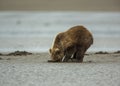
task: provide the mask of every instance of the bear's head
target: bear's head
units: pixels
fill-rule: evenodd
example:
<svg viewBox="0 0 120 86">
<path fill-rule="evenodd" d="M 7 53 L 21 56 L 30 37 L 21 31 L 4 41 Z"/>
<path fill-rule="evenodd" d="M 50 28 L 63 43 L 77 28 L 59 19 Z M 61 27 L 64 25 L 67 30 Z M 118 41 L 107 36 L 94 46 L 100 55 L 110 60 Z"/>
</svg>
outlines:
<svg viewBox="0 0 120 86">
<path fill-rule="evenodd" d="M 49 49 L 50 55 L 51 55 L 51 59 L 54 61 L 61 61 L 62 57 L 63 59 L 64 53 L 64 52 L 58 48 L 52 48 L 54 49 Z"/>
</svg>

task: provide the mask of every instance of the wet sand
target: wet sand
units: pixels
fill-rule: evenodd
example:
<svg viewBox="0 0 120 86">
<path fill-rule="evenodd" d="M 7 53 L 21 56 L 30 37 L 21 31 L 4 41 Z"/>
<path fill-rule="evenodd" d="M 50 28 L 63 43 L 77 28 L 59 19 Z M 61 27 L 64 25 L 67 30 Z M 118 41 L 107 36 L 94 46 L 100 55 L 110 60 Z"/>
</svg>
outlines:
<svg viewBox="0 0 120 86">
<path fill-rule="evenodd" d="M 6 55 L 1 54 L 0 59 L 0 86 L 120 86 L 120 53 L 118 52 L 114 53 L 99 52 L 95 53 L 90 53 L 85 55 L 84 62 L 82 63 L 71 62 L 57 63 L 49 63 L 46 61 L 50 59 L 50 57 L 48 53 L 39 53 L 35 54 L 33 53 L 29 55 L 25 54 L 21 55 Z"/>
</svg>

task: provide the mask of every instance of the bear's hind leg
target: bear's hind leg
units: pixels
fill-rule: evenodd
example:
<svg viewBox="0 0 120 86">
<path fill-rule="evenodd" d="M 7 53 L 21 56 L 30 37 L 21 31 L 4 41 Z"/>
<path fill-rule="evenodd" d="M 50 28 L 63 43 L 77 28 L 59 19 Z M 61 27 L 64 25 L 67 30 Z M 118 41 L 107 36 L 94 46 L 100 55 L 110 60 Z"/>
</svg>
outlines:
<svg viewBox="0 0 120 86">
<path fill-rule="evenodd" d="M 85 53 L 83 48 L 83 51 L 82 49 L 78 49 L 75 55 L 75 57 L 77 61 L 77 62 L 81 62 L 82 63 L 83 62 L 84 54 Z"/>
</svg>

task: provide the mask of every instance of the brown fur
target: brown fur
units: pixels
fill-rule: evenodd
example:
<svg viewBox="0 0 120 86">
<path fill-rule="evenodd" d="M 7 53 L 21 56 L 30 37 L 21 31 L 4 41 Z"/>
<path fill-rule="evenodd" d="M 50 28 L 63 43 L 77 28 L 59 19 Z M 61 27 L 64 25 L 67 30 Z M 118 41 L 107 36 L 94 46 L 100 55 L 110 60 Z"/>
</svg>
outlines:
<svg viewBox="0 0 120 86">
<path fill-rule="evenodd" d="M 68 61 L 71 57 L 71 55 L 73 59 L 75 59 L 80 62 L 83 62 L 84 55 L 86 51 L 91 45 L 92 43 L 93 45 L 93 39 L 92 35 L 85 27 L 81 26 L 77 26 L 73 27 L 66 31 L 58 34 L 55 39 L 54 43 L 51 49 L 50 48 L 51 60 L 48 61 Z"/>
</svg>

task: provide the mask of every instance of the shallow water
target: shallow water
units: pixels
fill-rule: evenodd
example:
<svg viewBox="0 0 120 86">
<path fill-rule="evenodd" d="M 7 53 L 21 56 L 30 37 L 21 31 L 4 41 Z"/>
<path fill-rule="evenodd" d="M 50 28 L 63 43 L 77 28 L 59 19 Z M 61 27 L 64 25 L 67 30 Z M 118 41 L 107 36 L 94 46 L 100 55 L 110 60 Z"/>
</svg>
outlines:
<svg viewBox="0 0 120 86">
<path fill-rule="evenodd" d="M 115 51 L 120 50 L 120 12 L 13 12 L 8 12 L 10 11 L 2 12 L 1 10 L 0 15 L 0 52 L 9 52 L 17 50 L 24 50 L 34 52 L 47 52 L 51 45 L 55 35 L 60 32 L 68 29 L 73 26 L 78 25 L 83 25 L 89 29 L 92 33 L 94 37 L 94 43 L 90 49 L 88 50 L 89 52 L 96 51 Z"/>
</svg>

